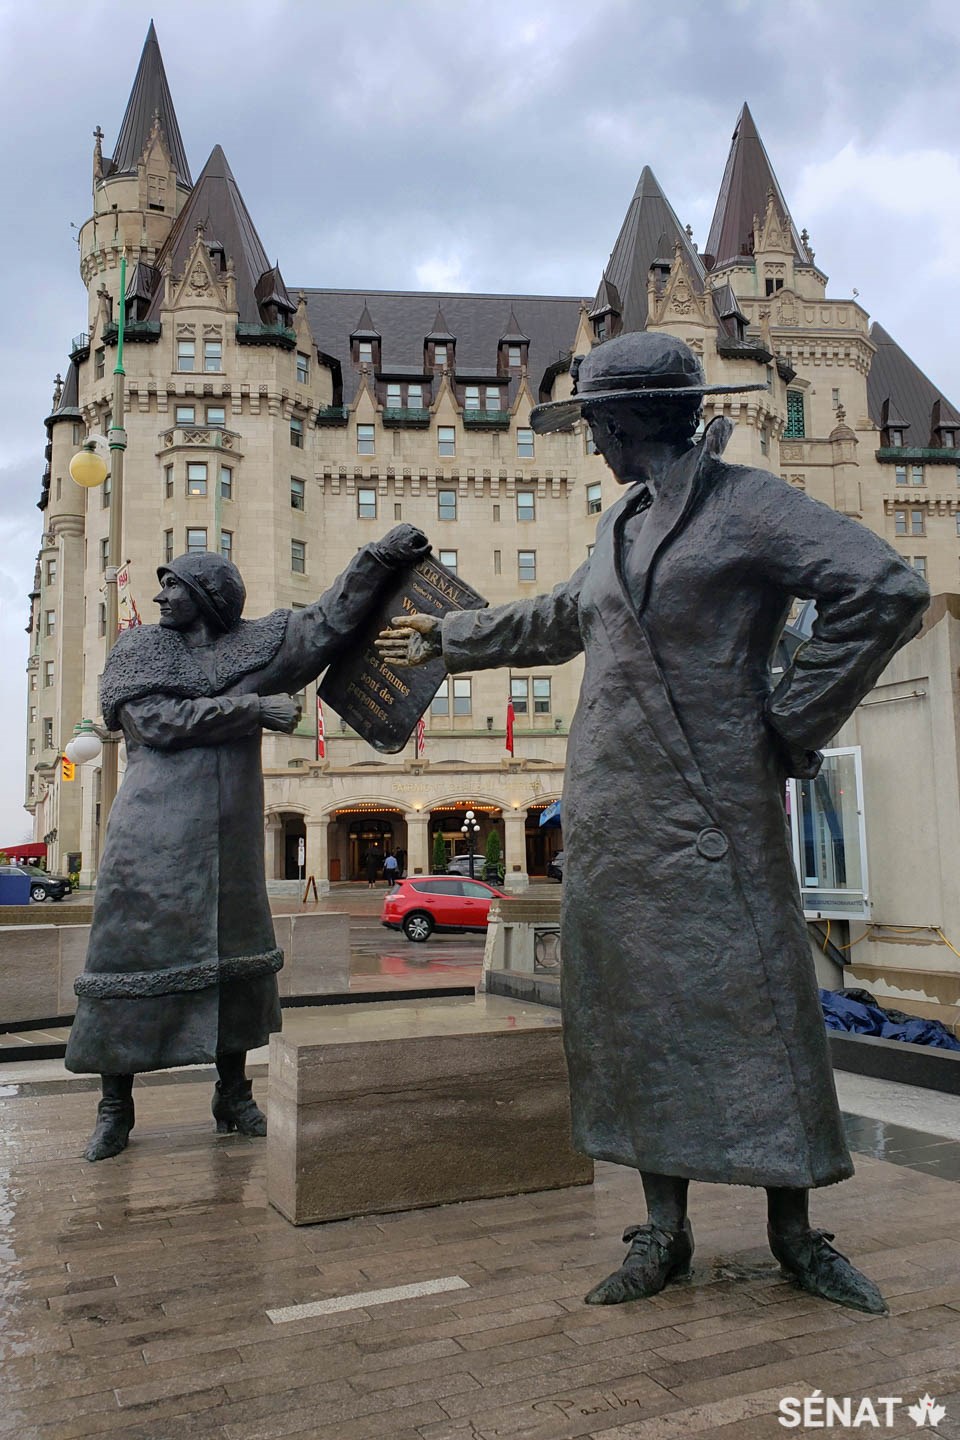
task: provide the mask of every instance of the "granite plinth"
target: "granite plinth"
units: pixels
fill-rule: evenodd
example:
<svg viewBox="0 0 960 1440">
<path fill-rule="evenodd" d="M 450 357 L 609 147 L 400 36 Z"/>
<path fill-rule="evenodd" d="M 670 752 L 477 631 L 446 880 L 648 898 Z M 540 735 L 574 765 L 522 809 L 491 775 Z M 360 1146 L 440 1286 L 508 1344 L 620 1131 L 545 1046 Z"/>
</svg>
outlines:
<svg viewBox="0 0 960 1440">
<path fill-rule="evenodd" d="M 558 1013 L 482 994 L 472 999 L 434 1000 L 375 1007 L 344 1006 L 299 1025 L 294 1014 L 271 1040 L 268 1199 L 286 1218 L 299 1225 L 591 1183 L 594 1164 L 571 1148 L 567 1078 Z"/>
</svg>

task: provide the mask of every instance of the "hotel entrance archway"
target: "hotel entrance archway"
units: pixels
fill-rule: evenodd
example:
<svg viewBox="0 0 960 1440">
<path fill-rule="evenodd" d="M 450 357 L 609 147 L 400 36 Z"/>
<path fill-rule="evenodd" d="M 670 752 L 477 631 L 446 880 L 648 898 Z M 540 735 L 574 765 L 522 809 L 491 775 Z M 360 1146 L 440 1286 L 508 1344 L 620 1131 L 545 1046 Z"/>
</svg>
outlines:
<svg viewBox="0 0 960 1440">
<path fill-rule="evenodd" d="M 406 823 L 402 809 L 370 805 L 344 807 L 332 813 L 330 819 L 329 846 L 331 877 L 354 881 L 365 880 L 367 856 L 377 858 L 377 879 L 382 878 L 383 860 L 388 853 L 394 854 L 403 868 L 406 860 L 407 846 Z"/>
<path fill-rule="evenodd" d="M 563 840 L 562 829 L 556 825 L 540 827 L 540 816 L 554 801 L 548 800 L 541 802 L 537 802 L 528 806 L 525 835 L 527 867 L 527 873 L 531 876 L 546 876 L 548 865 L 556 853 L 563 849 Z"/>
</svg>

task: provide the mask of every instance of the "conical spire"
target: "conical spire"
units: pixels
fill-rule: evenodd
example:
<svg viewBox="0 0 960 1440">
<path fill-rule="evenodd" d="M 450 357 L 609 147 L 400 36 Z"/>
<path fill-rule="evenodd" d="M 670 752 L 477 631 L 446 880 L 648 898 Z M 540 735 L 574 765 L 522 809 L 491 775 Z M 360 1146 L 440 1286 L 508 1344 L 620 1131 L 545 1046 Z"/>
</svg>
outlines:
<svg viewBox="0 0 960 1440">
<path fill-rule="evenodd" d="M 647 286 L 650 267 L 659 258 L 671 264 L 676 244 L 680 244 L 696 289 L 702 291 L 704 274 L 703 265 L 650 168 L 645 166 L 603 275 L 591 313 L 596 314 L 610 308 L 611 292 L 619 299 L 622 328 L 627 331 L 644 330 L 647 320 Z"/>
<path fill-rule="evenodd" d="M 260 303 L 267 287 L 271 301 L 292 314 L 296 308 L 290 299 L 278 268 L 271 265 L 222 149 L 218 144 L 212 152 L 172 230 L 157 257 L 156 268 L 162 272 L 169 261 L 174 277 L 182 274 L 195 241 L 199 225 L 206 237 L 216 237 L 216 247 L 234 267 L 238 310 L 240 321 L 257 323 L 261 320 Z M 155 295 L 147 319 L 158 319 L 163 296 L 162 286 Z"/>
<path fill-rule="evenodd" d="M 454 336 L 449 330 L 442 309 L 438 304 L 436 315 L 431 330 L 425 339 L 432 341 L 451 342 L 455 340 Z"/>
<path fill-rule="evenodd" d="M 500 338 L 500 344 L 529 344 L 529 338 L 522 330 L 516 316 L 514 308 L 511 307 L 505 331 Z"/>
<path fill-rule="evenodd" d="M 755 216 L 762 221 L 766 213 L 768 194 L 771 189 L 782 213 L 797 261 L 809 264 L 809 259 L 786 203 L 746 101 L 737 120 L 705 252 L 710 269 L 752 255 Z"/>
<path fill-rule="evenodd" d="M 381 339 L 380 333 L 375 326 L 366 301 L 356 326 L 351 333 L 351 339 Z"/>
<path fill-rule="evenodd" d="M 189 167 L 170 92 L 154 25 L 151 20 L 110 166 L 109 174 L 135 173 L 151 132 L 155 117 L 157 116 L 179 181 L 187 185 L 192 184 Z"/>
</svg>

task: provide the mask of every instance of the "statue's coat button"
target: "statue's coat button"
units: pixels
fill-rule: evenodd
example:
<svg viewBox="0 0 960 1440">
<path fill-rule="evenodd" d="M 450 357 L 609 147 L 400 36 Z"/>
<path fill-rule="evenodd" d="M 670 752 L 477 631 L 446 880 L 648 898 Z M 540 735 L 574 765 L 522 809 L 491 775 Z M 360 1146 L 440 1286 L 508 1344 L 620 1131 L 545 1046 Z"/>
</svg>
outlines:
<svg viewBox="0 0 960 1440">
<path fill-rule="evenodd" d="M 718 829 L 710 827 L 704 829 L 698 834 L 696 844 L 698 852 L 705 858 L 712 860 L 717 860 L 723 857 L 727 852 L 729 847 L 727 837 Z"/>
</svg>

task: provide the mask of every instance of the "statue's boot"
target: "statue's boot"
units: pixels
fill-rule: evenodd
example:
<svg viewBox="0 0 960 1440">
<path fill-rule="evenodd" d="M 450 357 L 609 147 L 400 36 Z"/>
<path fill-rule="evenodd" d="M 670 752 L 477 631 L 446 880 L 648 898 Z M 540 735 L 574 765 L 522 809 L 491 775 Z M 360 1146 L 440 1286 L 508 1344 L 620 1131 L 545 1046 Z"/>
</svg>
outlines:
<svg viewBox="0 0 960 1440">
<path fill-rule="evenodd" d="M 129 1135 L 134 1126 L 134 1108 L 132 1093 L 134 1075 L 101 1075 L 102 1098 L 98 1105 L 96 1125 L 84 1153 L 84 1159 L 94 1162 L 117 1155 L 127 1147 Z"/>
<path fill-rule="evenodd" d="M 245 1076 L 245 1052 L 230 1052 L 218 1054 L 216 1060 L 219 1075 L 212 1102 L 212 1110 L 218 1134 L 225 1134 L 234 1131 L 246 1136 L 265 1136 L 267 1132 L 267 1118 L 252 1098 L 252 1081 Z"/>
<path fill-rule="evenodd" d="M 808 1228 L 802 1232 L 780 1233 L 768 1223 L 767 1231 L 770 1248 L 785 1273 L 811 1294 L 844 1306 L 872 1314 L 887 1315 L 888 1308 L 878 1287 L 829 1243 L 835 1236 L 827 1231 Z"/>
<path fill-rule="evenodd" d="M 669 1231 L 649 1223 L 628 1228 L 623 1235 L 623 1241 L 632 1243 L 621 1267 L 592 1289 L 585 1297 L 585 1303 L 595 1305 L 619 1304 L 655 1295 L 669 1283 L 689 1275 L 694 1248 L 693 1234 L 689 1221 L 685 1220 L 681 1230 Z"/>
</svg>

